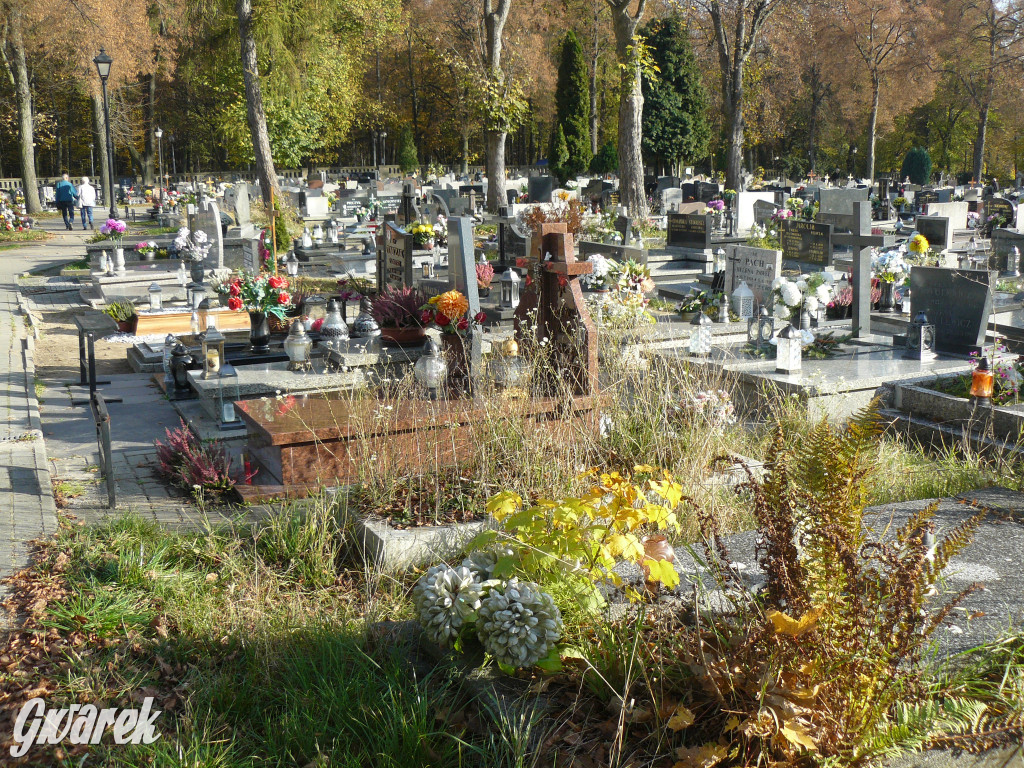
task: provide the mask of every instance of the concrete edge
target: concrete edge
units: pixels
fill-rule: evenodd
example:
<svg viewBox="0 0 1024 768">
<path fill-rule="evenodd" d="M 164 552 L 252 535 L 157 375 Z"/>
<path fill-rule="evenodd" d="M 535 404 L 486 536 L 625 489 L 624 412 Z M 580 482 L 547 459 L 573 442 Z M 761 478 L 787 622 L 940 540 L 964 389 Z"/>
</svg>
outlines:
<svg viewBox="0 0 1024 768">
<path fill-rule="evenodd" d="M 26 399 L 30 430 L 37 437 L 33 442 L 33 449 L 35 456 L 35 464 L 44 510 L 54 521 L 52 530 L 56 531 L 56 506 L 53 494 L 52 478 L 42 428 L 38 401 L 35 391 L 35 366 L 34 361 L 35 345 L 32 337 L 24 337 L 22 341 Z"/>
</svg>

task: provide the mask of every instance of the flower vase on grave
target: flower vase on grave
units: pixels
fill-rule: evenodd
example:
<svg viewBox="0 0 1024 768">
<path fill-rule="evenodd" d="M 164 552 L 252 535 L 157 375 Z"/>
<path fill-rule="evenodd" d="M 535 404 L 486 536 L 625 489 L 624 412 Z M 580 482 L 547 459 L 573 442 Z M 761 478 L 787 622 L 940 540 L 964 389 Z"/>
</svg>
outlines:
<svg viewBox="0 0 1024 768">
<path fill-rule="evenodd" d="M 270 332 L 267 313 L 249 310 L 248 312 L 250 320 L 250 352 L 257 354 L 264 354 L 270 351 L 269 340 L 270 342 Z"/>
<path fill-rule="evenodd" d="M 115 265 L 115 270 L 118 275 L 122 276 L 126 274 L 124 255 L 124 249 L 121 247 L 116 247 L 114 251 Z"/>
<path fill-rule="evenodd" d="M 811 330 L 811 316 L 809 311 L 805 307 L 800 314 L 800 330 Z"/>
<path fill-rule="evenodd" d="M 447 367 L 447 389 L 449 396 L 455 397 L 470 394 L 470 372 L 469 353 L 470 343 L 468 338 L 455 333 L 441 333 L 442 355 Z"/>
<path fill-rule="evenodd" d="M 880 289 L 881 293 L 879 303 L 879 313 L 893 313 L 895 308 L 895 284 L 887 281 L 880 281 Z"/>
</svg>

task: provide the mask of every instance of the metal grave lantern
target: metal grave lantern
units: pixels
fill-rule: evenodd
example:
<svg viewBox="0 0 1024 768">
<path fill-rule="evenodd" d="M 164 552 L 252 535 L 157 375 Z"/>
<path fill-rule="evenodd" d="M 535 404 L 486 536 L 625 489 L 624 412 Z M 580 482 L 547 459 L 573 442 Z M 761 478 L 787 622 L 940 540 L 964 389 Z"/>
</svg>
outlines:
<svg viewBox="0 0 1024 768">
<path fill-rule="evenodd" d="M 312 237 L 318 246 L 322 245 L 324 238 L 324 231 L 322 226 L 319 222 L 314 225 L 312 233 Z"/>
<path fill-rule="evenodd" d="M 238 373 L 234 366 L 225 361 L 221 367 L 218 379 L 217 396 L 220 415 L 220 429 L 242 428 L 244 424 L 238 417 L 234 405 L 236 401 L 240 399 L 240 390 Z"/>
<path fill-rule="evenodd" d="M 689 353 L 694 356 L 705 356 L 710 353 L 712 342 L 711 320 L 702 312 L 698 312 L 691 322 L 691 335 L 689 341 Z"/>
<path fill-rule="evenodd" d="M 800 373 L 802 368 L 802 332 L 790 323 L 779 334 L 776 340 L 777 345 L 776 372 L 791 375 Z"/>
<path fill-rule="evenodd" d="M 912 359 L 922 361 L 928 361 L 936 359 L 935 346 L 935 325 L 929 322 L 925 312 L 921 311 L 914 318 L 908 326 L 906 338 L 906 345 L 903 357 L 907 359 Z"/>
<path fill-rule="evenodd" d="M 291 323 L 288 335 L 283 343 L 284 349 L 289 359 L 288 371 L 305 371 L 311 368 L 310 354 L 312 342 L 305 329 L 304 324 L 297 319 Z"/>
<path fill-rule="evenodd" d="M 224 363 L 225 336 L 213 325 L 207 328 L 202 337 L 203 379 L 208 380 L 219 375 L 220 370 Z"/>
<path fill-rule="evenodd" d="M 1006 253 L 1004 268 L 1000 275 L 1001 278 L 1016 278 L 1020 276 L 1020 254 L 1019 247 L 1014 246 Z"/>
<path fill-rule="evenodd" d="M 447 365 L 441 355 L 437 341 L 433 337 L 429 337 L 423 348 L 423 354 L 416 362 L 414 368 L 414 376 L 418 384 L 425 388 L 430 399 L 437 399 L 439 392 L 445 383 L 447 371 Z"/>
<path fill-rule="evenodd" d="M 720 247 L 714 252 L 714 271 L 717 273 L 724 272 L 727 267 L 726 251 Z"/>
<path fill-rule="evenodd" d="M 159 283 L 153 282 L 148 288 L 150 308 L 153 311 L 160 311 L 163 309 L 162 298 L 162 288 Z"/>
<path fill-rule="evenodd" d="M 339 351 L 343 342 L 347 342 L 349 338 L 348 326 L 342 317 L 338 300 L 333 298 L 328 301 L 326 315 L 320 331 L 321 339 L 320 343 L 321 347 L 328 351 L 334 350 Z"/>
<path fill-rule="evenodd" d="M 774 334 L 774 318 L 765 306 L 761 306 L 759 314 L 755 317 L 751 317 L 747 322 L 747 334 L 748 342 L 753 345 L 758 349 L 762 349 L 768 347 Z"/>
<path fill-rule="evenodd" d="M 520 299 L 520 286 L 521 280 L 517 272 L 510 268 L 500 277 L 499 282 L 501 293 L 501 307 L 505 309 L 515 309 L 519 305 Z"/>
<path fill-rule="evenodd" d="M 299 270 L 299 262 L 296 254 L 293 251 L 288 254 L 284 260 L 286 271 L 289 277 L 293 278 L 297 277 Z"/>
<path fill-rule="evenodd" d="M 328 224 L 327 231 L 327 237 L 331 244 L 338 244 L 339 238 L 339 233 L 337 221 L 333 219 L 331 219 Z"/>
<path fill-rule="evenodd" d="M 739 316 L 741 320 L 749 320 L 754 317 L 754 294 L 745 281 L 741 281 L 740 285 L 732 293 L 732 297 L 733 312 Z"/>
</svg>

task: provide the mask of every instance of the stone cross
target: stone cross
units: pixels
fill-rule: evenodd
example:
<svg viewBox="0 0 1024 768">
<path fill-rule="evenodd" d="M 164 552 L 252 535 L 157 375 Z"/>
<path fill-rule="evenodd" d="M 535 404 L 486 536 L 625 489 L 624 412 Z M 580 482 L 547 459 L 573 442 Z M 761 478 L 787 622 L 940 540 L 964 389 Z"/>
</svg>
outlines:
<svg viewBox="0 0 1024 768">
<path fill-rule="evenodd" d="M 565 223 L 546 223 L 541 225 L 539 236 L 531 237 L 531 252 L 527 262 L 528 271 L 525 290 L 515 313 L 516 334 L 520 339 L 535 321 L 535 343 L 552 349 L 552 372 L 550 383 L 555 391 L 560 382 L 566 382 L 575 396 L 595 395 L 597 387 L 597 338 L 596 329 L 585 304 L 579 277 L 592 272 L 591 263 L 576 261 L 573 239 Z"/>
<path fill-rule="evenodd" d="M 853 211 L 847 224 L 852 234 L 833 234 L 833 244 L 848 245 L 853 246 L 853 290 L 852 323 L 854 335 L 859 338 L 870 336 L 871 282 L 871 247 L 892 245 L 893 239 L 882 236 L 871 235 L 871 203 L 866 201 L 853 201 L 852 205 Z"/>
</svg>

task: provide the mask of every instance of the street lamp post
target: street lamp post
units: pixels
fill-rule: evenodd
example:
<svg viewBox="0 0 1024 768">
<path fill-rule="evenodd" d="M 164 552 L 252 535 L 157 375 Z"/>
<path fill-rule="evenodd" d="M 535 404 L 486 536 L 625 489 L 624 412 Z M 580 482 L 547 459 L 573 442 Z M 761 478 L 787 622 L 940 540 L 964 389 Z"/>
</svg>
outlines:
<svg viewBox="0 0 1024 768">
<path fill-rule="evenodd" d="M 163 212 L 164 194 L 164 180 L 162 156 L 162 140 L 163 132 L 162 128 L 157 127 L 155 131 L 155 135 L 158 141 L 158 153 L 159 175 L 159 203 L 158 207 L 159 211 Z"/>
<path fill-rule="evenodd" d="M 114 195 L 114 169 L 113 146 L 111 136 L 107 90 L 107 82 L 113 60 L 101 46 L 99 54 L 93 60 L 101 81 L 103 102 L 108 162 L 108 197 L 110 217 L 116 219 L 117 215 L 116 203 Z"/>
</svg>

